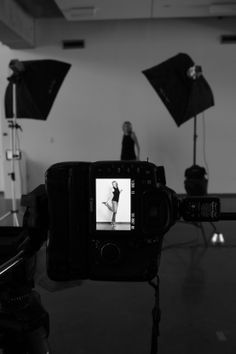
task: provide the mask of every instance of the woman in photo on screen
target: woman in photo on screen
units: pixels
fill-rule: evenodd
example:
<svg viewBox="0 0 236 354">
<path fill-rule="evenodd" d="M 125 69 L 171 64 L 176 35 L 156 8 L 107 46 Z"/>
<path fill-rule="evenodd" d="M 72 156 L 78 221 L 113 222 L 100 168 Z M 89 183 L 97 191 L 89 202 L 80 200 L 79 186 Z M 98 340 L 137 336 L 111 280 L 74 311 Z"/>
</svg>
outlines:
<svg viewBox="0 0 236 354">
<path fill-rule="evenodd" d="M 119 187 L 117 181 L 113 181 L 112 184 L 112 195 L 108 199 L 106 202 L 102 202 L 108 209 L 108 210 L 112 212 L 112 216 L 111 225 L 114 226 L 115 226 L 116 220 L 116 216 L 118 208 L 119 199 L 120 197 L 120 193 L 123 191 L 119 189 Z M 111 201 L 111 204 L 108 203 Z"/>
<path fill-rule="evenodd" d="M 122 126 L 123 133 L 122 144 L 121 156 L 121 160 L 137 160 L 137 162 L 140 158 L 140 148 L 138 140 L 136 135 L 133 129 L 131 122 L 127 121 L 125 121 Z"/>
</svg>

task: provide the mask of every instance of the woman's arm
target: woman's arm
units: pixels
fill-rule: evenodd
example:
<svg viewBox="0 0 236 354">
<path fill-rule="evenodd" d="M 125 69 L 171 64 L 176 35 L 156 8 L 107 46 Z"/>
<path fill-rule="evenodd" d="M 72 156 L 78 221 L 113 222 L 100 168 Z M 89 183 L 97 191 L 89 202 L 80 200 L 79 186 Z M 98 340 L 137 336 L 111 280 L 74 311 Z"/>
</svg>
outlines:
<svg viewBox="0 0 236 354">
<path fill-rule="evenodd" d="M 135 132 L 132 132 L 132 138 L 135 144 L 136 154 L 136 159 L 139 160 L 140 158 L 140 148 L 138 140 L 136 135 Z"/>
</svg>

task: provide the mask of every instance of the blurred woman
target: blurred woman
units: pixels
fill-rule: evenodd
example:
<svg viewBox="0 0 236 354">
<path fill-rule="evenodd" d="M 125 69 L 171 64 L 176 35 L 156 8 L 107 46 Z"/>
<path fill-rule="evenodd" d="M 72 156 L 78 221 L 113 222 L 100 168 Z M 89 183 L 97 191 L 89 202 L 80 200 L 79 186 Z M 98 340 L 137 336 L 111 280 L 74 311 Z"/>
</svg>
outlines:
<svg viewBox="0 0 236 354">
<path fill-rule="evenodd" d="M 140 158 L 140 147 L 135 133 L 133 130 L 131 122 L 127 121 L 125 121 L 122 126 L 123 134 L 122 145 L 121 156 L 121 160 L 139 160 Z"/>
</svg>

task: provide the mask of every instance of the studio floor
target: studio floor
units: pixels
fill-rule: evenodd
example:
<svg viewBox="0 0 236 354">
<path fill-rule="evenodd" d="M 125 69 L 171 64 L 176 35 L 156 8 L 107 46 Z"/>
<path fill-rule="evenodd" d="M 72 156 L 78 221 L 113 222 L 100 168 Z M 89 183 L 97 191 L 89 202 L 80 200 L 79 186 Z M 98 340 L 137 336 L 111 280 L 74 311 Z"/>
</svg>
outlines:
<svg viewBox="0 0 236 354">
<path fill-rule="evenodd" d="M 223 234 L 225 242 L 221 247 L 212 246 L 211 241 L 213 230 L 210 224 L 203 224 L 208 242 L 208 248 L 204 244 L 204 240 L 200 229 L 190 224 L 178 223 L 171 229 L 165 237 L 162 254 L 159 274 L 160 278 L 160 299 L 161 315 L 159 345 L 158 354 L 235 354 L 236 348 L 236 221 L 221 221 L 215 224 L 219 232 Z M 38 255 L 38 267 L 35 275 L 37 284 L 36 289 L 40 293 L 43 305 L 50 315 L 50 342 L 53 354 L 146 354 L 150 353 L 151 333 L 151 313 L 154 301 L 154 290 L 146 283 L 102 282 L 88 280 L 80 282 L 59 284 L 49 280 L 46 275 L 45 268 L 45 247 L 42 247 Z M 224 201 L 230 208 L 226 211 L 236 211 L 235 200 L 230 198 Z M 1 201 L 1 211 L 7 210 L 7 203 Z"/>
<path fill-rule="evenodd" d="M 110 222 L 103 223 L 99 222 L 101 223 L 96 223 L 96 230 L 115 230 L 120 231 L 118 230 L 126 231 L 131 230 L 131 224 L 129 223 L 115 223 L 114 225 Z"/>
</svg>

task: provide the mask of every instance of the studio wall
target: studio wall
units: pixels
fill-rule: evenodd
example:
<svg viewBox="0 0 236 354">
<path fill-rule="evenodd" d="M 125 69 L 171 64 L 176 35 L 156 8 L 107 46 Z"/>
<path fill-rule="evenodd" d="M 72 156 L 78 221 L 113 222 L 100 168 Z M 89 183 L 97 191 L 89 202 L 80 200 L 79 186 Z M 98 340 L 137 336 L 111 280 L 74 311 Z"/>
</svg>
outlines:
<svg viewBox="0 0 236 354">
<path fill-rule="evenodd" d="M 23 132 L 20 133 L 21 147 L 27 157 L 27 182 L 29 190 L 44 182 L 44 172 L 52 164 L 59 161 L 77 160 L 94 161 L 120 158 L 122 132 L 121 127 L 123 121 L 128 120 L 132 122 L 141 147 L 141 159 L 165 166 L 168 185 L 180 193 L 184 192 L 184 170 L 193 164 L 193 119 L 178 128 L 167 110 L 142 73 L 143 70 L 159 63 L 181 52 L 190 55 L 194 62 L 202 66 L 204 75 L 211 87 L 215 98 L 215 106 L 205 112 L 206 141 L 203 145 L 203 115 L 198 116 L 198 139 L 197 164 L 204 166 L 204 148 L 209 168 L 209 193 L 236 193 L 236 165 L 234 161 L 236 142 L 235 136 L 236 126 L 235 108 L 236 78 L 235 64 L 236 60 L 236 45 L 221 45 L 219 39 L 220 35 L 230 33 L 236 30 L 235 19 L 170 20 L 166 19 L 151 21 L 145 20 L 71 23 L 66 25 L 63 20 L 45 21 L 38 21 L 36 34 L 37 48 L 33 50 L 21 51 L 13 51 L 4 46 L 0 47 L 0 54 L 3 59 L 0 68 L 2 79 L 0 83 L 1 101 L 5 88 L 8 62 L 15 57 L 21 60 L 44 59 L 53 59 L 69 62 L 72 66 L 59 92 L 47 121 L 21 120 Z M 61 39 L 85 39 L 85 49 L 62 50 Z M 7 130 L 5 118 L 2 118 L 2 131 Z M 6 138 L 2 144 L 7 145 Z"/>
</svg>

